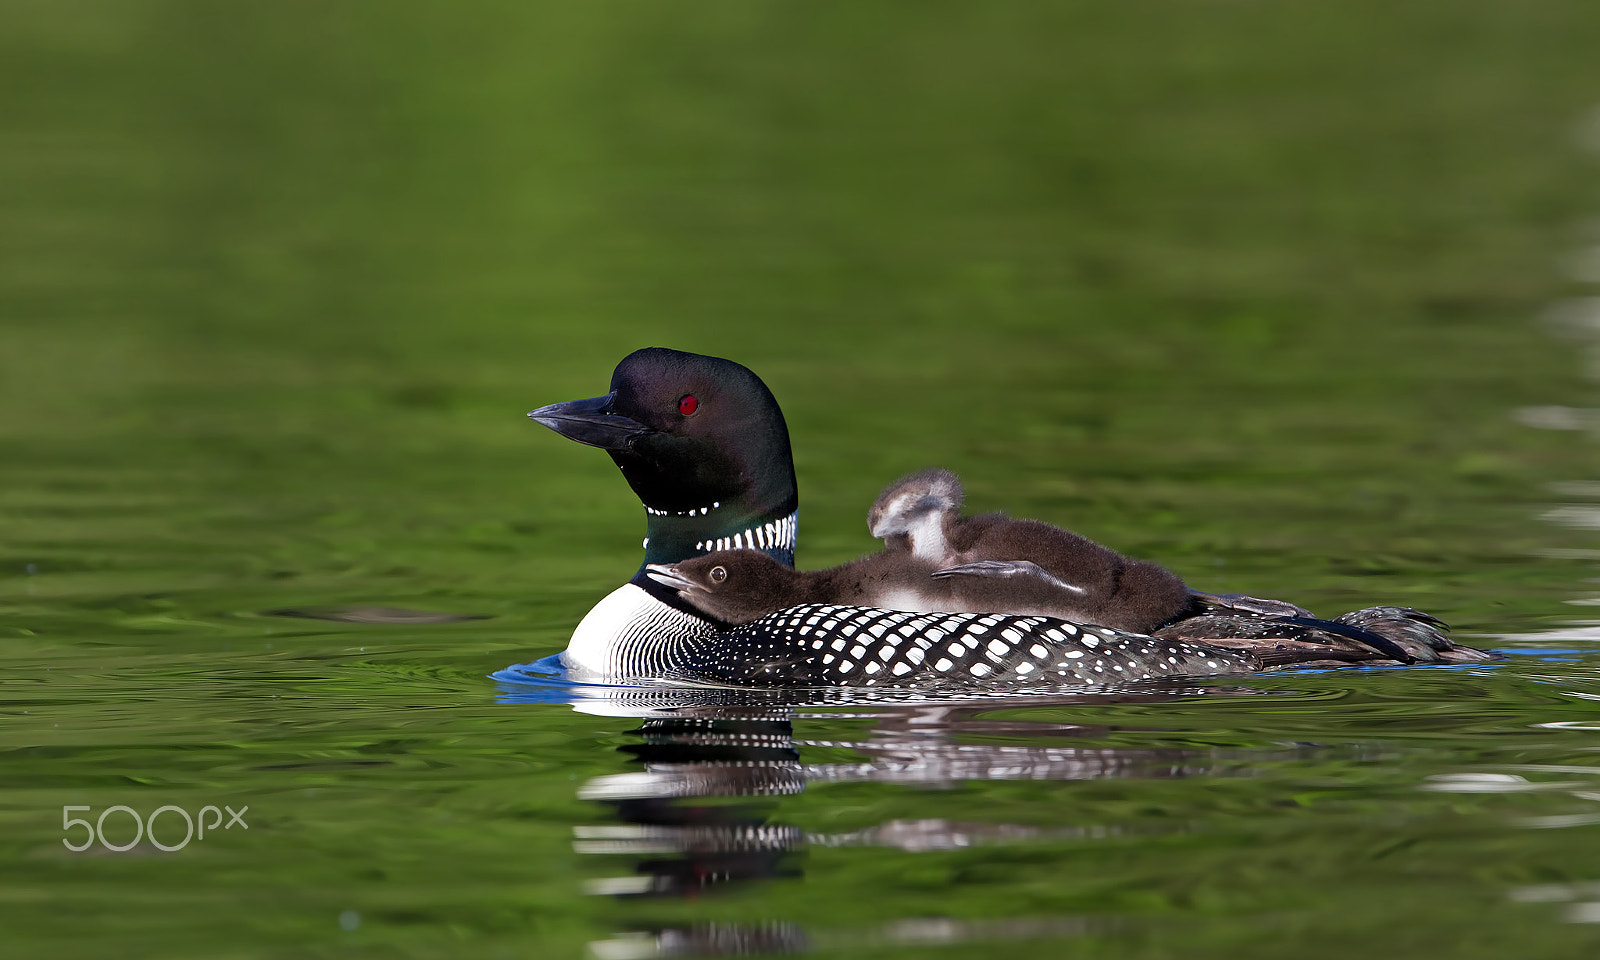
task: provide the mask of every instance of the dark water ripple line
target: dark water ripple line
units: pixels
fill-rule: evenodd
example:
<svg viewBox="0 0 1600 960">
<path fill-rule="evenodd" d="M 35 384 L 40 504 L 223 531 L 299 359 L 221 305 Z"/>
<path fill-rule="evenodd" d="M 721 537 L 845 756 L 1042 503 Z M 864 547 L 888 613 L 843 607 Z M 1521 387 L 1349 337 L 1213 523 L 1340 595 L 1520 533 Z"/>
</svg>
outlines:
<svg viewBox="0 0 1600 960">
<path fill-rule="evenodd" d="M 1141 681 L 1124 684 L 1088 685 L 1064 689 L 1059 693 L 998 691 L 993 693 L 945 692 L 938 689 L 851 688 L 847 687 L 780 689 L 697 687 L 650 683 L 599 684 L 568 679 L 551 657 L 531 664 L 515 665 L 490 675 L 499 685 L 499 702 L 510 704 L 568 704 L 585 712 L 616 712 L 622 716 L 635 709 L 648 711 L 695 707 L 754 707 L 787 708 L 832 704 L 891 704 L 1024 706 L 1029 704 L 1048 705 L 1077 702 L 1114 702 L 1222 695 L 1235 696 L 1258 695 L 1247 688 L 1172 681 Z"/>
</svg>

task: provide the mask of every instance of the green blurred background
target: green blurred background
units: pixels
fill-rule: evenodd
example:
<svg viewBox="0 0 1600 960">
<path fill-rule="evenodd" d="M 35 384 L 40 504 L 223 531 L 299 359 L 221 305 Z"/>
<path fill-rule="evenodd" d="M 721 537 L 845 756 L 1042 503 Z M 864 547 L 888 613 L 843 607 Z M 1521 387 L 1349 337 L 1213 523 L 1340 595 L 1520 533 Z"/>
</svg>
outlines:
<svg viewBox="0 0 1600 960">
<path fill-rule="evenodd" d="M 1464 634 L 1516 632 L 1566 618 L 1584 575 L 1585 535 L 1539 522 L 1552 483 L 1592 477 L 1594 454 L 1579 435 L 1519 426 L 1516 408 L 1590 402 L 1580 344 L 1555 338 L 1538 320 L 1554 300 L 1586 291 L 1558 270 L 1600 211 L 1600 171 L 1576 136 L 1600 95 L 1600 9 L 1590 0 L 1179 0 L 1015 2 L 440 3 L 6 0 L 0 7 L 0 629 L 8 672 L 33 682 L 54 667 L 50 703 L 78 705 L 68 730 L 14 727 L 8 750 L 64 744 L 31 767 L 11 805 L 19 852 L 53 846 L 59 783 L 112 763 L 148 771 L 172 762 L 168 726 L 134 760 L 76 751 L 98 741 L 105 703 L 145 702 L 124 683 L 167 683 L 154 705 L 200 678 L 338 679 L 314 702 L 342 717 L 338 692 L 478 707 L 497 723 L 486 672 L 557 651 L 584 610 L 637 566 L 644 516 L 606 458 L 526 422 L 529 408 L 604 392 L 614 362 L 638 346 L 661 345 L 738 359 L 766 378 L 788 414 L 801 481 L 801 566 L 830 565 L 871 549 L 864 510 L 889 479 L 930 464 L 961 472 L 973 507 L 1045 518 L 1175 569 L 1197 587 L 1291 598 L 1327 614 L 1378 602 L 1407 602 L 1449 618 Z M 495 616 L 486 622 L 388 636 L 389 661 L 355 656 L 356 637 L 294 633 L 259 610 L 365 602 Z M 367 713 L 350 722 L 378 737 L 399 719 Z M 288 752 L 345 749 L 312 730 Z M 182 714 L 203 739 L 214 703 Z M 135 731 L 152 718 L 135 706 L 118 715 Z"/>
<path fill-rule="evenodd" d="M 1579 402 L 1579 364 L 1533 321 L 1563 286 L 1554 264 L 1597 201 L 1595 169 L 1572 144 L 1576 124 L 1600 93 L 1600 18 L 1588 3 L 1522 3 L 702 3 L 686 6 L 637 3 L 7 3 L 0 37 L 5 75 L 0 442 L 8 489 L 92 482 L 127 498 L 171 498 L 164 537 L 200 579 L 363 592 L 522 585 L 554 549 L 584 582 L 631 554 L 641 518 L 605 458 L 555 440 L 519 418 L 532 405 L 602 393 L 613 362 L 655 343 L 737 358 L 767 378 L 791 418 L 805 509 L 805 566 L 868 550 L 863 508 L 894 474 L 935 463 L 961 470 L 979 508 L 1042 515 L 1211 583 L 1212 563 L 1245 563 L 1251 589 L 1305 594 L 1343 577 L 1413 565 L 1451 606 L 1469 549 L 1525 566 L 1527 501 L 1572 470 L 1571 435 L 1536 435 L 1509 420 L 1514 405 Z M 1318 558 L 1285 571 L 1283 549 Z"/>
<path fill-rule="evenodd" d="M 5 120 L 0 193 L 0 465 L 10 497 L 83 495 L 164 506 L 125 515 L 139 548 L 63 559 L 137 582 L 157 563 L 189 582 L 302 595 L 527 589 L 550 551 L 568 553 L 554 587 L 612 577 L 631 563 L 641 518 L 604 458 L 546 435 L 520 417 L 534 405 L 603 392 L 611 365 L 634 347 L 656 344 L 738 358 L 768 379 L 789 415 L 802 480 L 804 566 L 832 563 L 871 547 L 860 517 L 887 479 L 931 463 L 963 472 L 977 506 L 1048 517 L 1217 586 L 1318 597 L 1359 576 L 1408 569 L 1383 595 L 1416 590 L 1469 620 L 1488 616 L 1490 600 L 1463 598 L 1461 578 L 1525 564 L 1540 481 L 1583 472 L 1571 436 L 1528 432 L 1508 418 L 1516 405 L 1582 402 L 1579 364 L 1534 321 L 1563 284 L 1554 264 L 1597 203 L 1595 168 L 1572 143 L 1577 122 L 1600 94 L 1600 14 L 1580 2 L 692 4 L 12 2 L 0 23 Z M 52 554 L 59 540 L 22 509 L 5 574 Z"/>
</svg>

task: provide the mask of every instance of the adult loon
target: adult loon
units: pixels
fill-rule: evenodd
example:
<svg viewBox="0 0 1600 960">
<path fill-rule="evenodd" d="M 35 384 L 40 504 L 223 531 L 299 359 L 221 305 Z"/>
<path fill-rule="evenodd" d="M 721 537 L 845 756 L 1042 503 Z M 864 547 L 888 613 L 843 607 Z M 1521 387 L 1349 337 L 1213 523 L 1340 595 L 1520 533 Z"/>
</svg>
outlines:
<svg viewBox="0 0 1600 960">
<path fill-rule="evenodd" d="M 717 633 L 721 625 L 712 622 L 646 574 L 646 565 L 670 563 L 722 549 L 750 547 L 792 567 L 797 533 L 798 494 L 786 422 L 771 391 L 750 369 L 732 361 L 662 348 L 644 348 L 625 357 L 614 370 L 607 395 L 553 404 L 531 411 L 527 416 L 570 439 L 607 450 L 646 510 L 645 558 L 632 578 L 599 602 L 579 623 L 562 658 L 568 671 L 579 677 L 616 678 L 653 676 L 683 643 L 698 642 Z"/>
<path fill-rule="evenodd" d="M 751 370 L 732 361 L 662 348 L 645 348 L 622 359 L 604 396 L 543 406 L 528 416 L 572 440 L 606 449 L 647 511 L 644 561 L 631 579 L 599 602 L 581 621 L 561 659 L 571 675 L 584 679 L 640 679 L 733 686 L 1007 686 L 1020 689 L 1153 678 L 1223 675 L 1294 665 L 1451 659 L 1455 648 L 1431 626 L 1438 622 L 1401 611 L 1399 631 L 1411 642 L 1378 650 L 1358 638 L 1397 607 L 1364 611 L 1367 627 L 1351 629 L 1329 621 L 1264 617 L 1245 611 L 1187 618 L 1157 638 L 1045 617 L 974 613 L 923 613 L 831 604 L 794 607 L 734 628 L 713 621 L 649 575 L 649 565 L 667 565 L 719 550 L 750 548 L 792 567 L 797 530 L 798 494 L 786 424 L 772 393 Z M 1193 637 L 1175 627 L 1193 624 Z"/>
</svg>

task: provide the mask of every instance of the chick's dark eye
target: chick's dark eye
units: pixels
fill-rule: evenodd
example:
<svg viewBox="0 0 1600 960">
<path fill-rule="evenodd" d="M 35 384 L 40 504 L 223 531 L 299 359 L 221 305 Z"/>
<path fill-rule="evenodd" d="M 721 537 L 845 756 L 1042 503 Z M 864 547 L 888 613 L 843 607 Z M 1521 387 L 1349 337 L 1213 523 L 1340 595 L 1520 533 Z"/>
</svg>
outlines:
<svg viewBox="0 0 1600 960">
<path fill-rule="evenodd" d="M 727 571 L 725 567 L 721 566 L 714 566 L 709 572 L 709 577 L 713 583 L 723 583 L 727 578 Z"/>
<path fill-rule="evenodd" d="M 678 408 L 680 413 L 684 416 L 691 416 L 697 411 L 699 402 L 694 395 L 684 395 L 678 402 Z"/>
</svg>

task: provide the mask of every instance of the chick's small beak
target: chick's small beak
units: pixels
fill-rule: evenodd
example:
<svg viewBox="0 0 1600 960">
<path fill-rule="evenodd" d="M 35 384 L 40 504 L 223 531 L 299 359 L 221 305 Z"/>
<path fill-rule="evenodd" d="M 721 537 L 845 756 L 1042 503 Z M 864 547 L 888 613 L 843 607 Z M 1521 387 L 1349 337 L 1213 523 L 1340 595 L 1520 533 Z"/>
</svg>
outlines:
<svg viewBox="0 0 1600 960">
<path fill-rule="evenodd" d="M 681 575 L 675 564 L 647 564 L 645 568 L 647 575 L 653 580 L 682 593 L 699 589 L 697 584 Z"/>
</svg>

